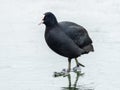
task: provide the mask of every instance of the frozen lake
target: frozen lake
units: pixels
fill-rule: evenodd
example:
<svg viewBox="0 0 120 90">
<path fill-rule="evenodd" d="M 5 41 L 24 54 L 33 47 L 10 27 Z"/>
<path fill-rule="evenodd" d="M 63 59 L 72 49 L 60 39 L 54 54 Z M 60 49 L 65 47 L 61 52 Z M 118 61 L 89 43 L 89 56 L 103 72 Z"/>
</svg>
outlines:
<svg viewBox="0 0 120 90">
<path fill-rule="evenodd" d="M 120 43 L 120 0 L 0 0 L 0 89 L 3 90 L 120 90 Z M 64 68 L 67 68 L 68 63 L 67 62 L 67 58 L 62 57 L 56 54 L 48 48 L 45 42 L 44 37 L 44 31 L 45 27 L 44 25 L 38 26 L 42 15 L 45 11 L 50 11 L 54 13 L 58 19 L 58 21 L 62 21 L 66 20 L 75 22 L 83 26 L 88 30 L 89 34 L 93 40 L 93 42 L 95 49 L 95 53 L 89 53 L 88 55 L 84 55 L 78 58 L 80 62 L 87 67 L 81 69 L 84 74 L 78 78 L 76 73 L 72 73 L 67 77 L 61 77 L 55 78 L 52 76 L 54 71 L 60 71 Z M 68 88 L 70 83 L 71 78 L 71 86 L 77 89 L 72 88 Z M 76 65 L 73 60 L 72 62 L 72 67 Z M 76 86 L 73 84 L 77 82 Z"/>
</svg>

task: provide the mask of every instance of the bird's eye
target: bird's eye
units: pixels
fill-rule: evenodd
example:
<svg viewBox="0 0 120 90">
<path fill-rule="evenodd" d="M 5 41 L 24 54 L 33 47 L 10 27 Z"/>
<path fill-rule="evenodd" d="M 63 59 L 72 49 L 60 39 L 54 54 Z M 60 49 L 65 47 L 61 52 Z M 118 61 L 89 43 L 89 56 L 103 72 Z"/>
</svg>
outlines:
<svg viewBox="0 0 120 90">
<path fill-rule="evenodd" d="M 44 19 L 48 19 L 48 17 L 46 15 Z"/>
</svg>

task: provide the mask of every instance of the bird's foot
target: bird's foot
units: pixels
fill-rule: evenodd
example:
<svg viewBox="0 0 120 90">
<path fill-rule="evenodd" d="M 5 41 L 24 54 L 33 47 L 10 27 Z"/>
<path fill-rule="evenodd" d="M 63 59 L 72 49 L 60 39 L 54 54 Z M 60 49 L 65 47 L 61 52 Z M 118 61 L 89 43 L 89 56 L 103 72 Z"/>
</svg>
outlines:
<svg viewBox="0 0 120 90">
<path fill-rule="evenodd" d="M 81 67 L 80 66 L 76 66 L 72 69 L 73 71 L 74 72 L 81 72 Z"/>
<path fill-rule="evenodd" d="M 78 66 L 77 64 L 78 68 L 80 66 L 84 67 L 86 66 L 78 62 Z"/>
<path fill-rule="evenodd" d="M 66 70 L 68 69 L 64 69 L 62 70 L 63 76 L 68 76 L 70 72 L 71 71 Z"/>
<path fill-rule="evenodd" d="M 54 72 L 54 75 L 52 76 L 57 77 L 63 76 L 64 77 L 69 75 L 69 73 L 67 69 L 63 69 L 61 72 Z"/>
</svg>

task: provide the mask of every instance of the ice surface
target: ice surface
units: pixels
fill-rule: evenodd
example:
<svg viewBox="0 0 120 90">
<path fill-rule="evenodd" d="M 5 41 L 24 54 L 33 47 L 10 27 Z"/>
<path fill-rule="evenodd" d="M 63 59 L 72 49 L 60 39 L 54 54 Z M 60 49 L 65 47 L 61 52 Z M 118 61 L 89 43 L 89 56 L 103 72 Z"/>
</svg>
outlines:
<svg viewBox="0 0 120 90">
<path fill-rule="evenodd" d="M 60 22 L 61 21 L 66 20 L 75 22 L 85 27 L 88 31 L 93 41 L 95 49 L 95 52 L 83 56 L 79 58 L 79 61 L 87 67 L 81 69 L 85 73 L 84 77 L 80 77 L 78 83 L 77 83 L 79 90 L 86 90 L 92 88 L 95 90 L 120 90 L 120 69 L 119 71 L 120 65 L 120 8 L 120 0 L 0 0 L 0 89 L 3 90 L 63 90 L 62 86 L 63 87 L 67 87 L 68 83 L 67 78 L 53 78 L 52 75 L 54 71 L 59 71 L 63 68 L 67 68 L 67 59 L 56 54 L 49 49 L 46 44 L 44 38 L 44 33 L 45 25 L 37 26 L 40 21 L 42 14 L 47 11 L 50 11 L 54 13 Z M 75 74 L 72 74 L 72 82 L 75 78 Z M 72 65 L 75 66 L 74 60 Z"/>
</svg>

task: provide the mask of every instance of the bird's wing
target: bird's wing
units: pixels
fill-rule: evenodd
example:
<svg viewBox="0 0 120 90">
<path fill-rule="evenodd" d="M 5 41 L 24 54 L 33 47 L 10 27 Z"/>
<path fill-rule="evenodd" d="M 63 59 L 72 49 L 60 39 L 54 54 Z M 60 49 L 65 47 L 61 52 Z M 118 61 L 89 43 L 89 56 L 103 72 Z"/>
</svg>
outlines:
<svg viewBox="0 0 120 90">
<path fill-rule="evenodd" d="M 80 55 L 81 55 L 81 53 L 85 52 L 75 44 L 71 38 L 69 38 L 63 31 L 62 32 L 60 28 L 57 27 L 55 28 L 54 29 L 49 31 L 49 33 L 46 33 L 45 36 L 46 41 L 48 45 L 52 50 L 61 55 L 66 56 L 70 58 L 76 57 Z"/>
<path fill-rule="evenodd" d="M 62 29 L 65 33 L 67 35 L 81 48 L 83 48 L 83 47 L 88 45 L 92 43 L 92 41 L 89 36 L 86 30 L 84 30 L 86 29 L 81 26 L 71 22 L 60 22 L 59 24 Z"/>
</svg>

